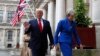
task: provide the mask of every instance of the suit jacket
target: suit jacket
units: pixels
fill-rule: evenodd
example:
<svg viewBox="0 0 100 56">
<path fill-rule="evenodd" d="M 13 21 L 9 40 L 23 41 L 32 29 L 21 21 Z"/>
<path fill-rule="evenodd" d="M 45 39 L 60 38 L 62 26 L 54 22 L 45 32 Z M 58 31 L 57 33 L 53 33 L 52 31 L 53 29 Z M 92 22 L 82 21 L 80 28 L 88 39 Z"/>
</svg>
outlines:
<svg viewBox="0 0 100 56">
<path fill-rule="evenodd" d="M 75 21 L 70 22 L 68 18 L 64 18 L 66 19 L 61 20 L 58 24 L 55 35 L 54 39 L 54 43 L 57 44 L 59 42 L 65 42 L 69 44 L 72 44 L 72 39 L 74 38 L 72 38 L 74 34 L 76 40 L 79 45 L 80 43 L 80 39 L 76 30 L 76 25 Z"/>
<path fill-rule="evenodd" d="M 48 45 L 47 34 L 49 36 L 50 44 L 51 46 L 53 43 L 53 38 L 50 25 L 49 21 L 42 19 L 43 21 L 43 29 L 41 33 L 38 26 L 38 22 L 37 19 L 32 19 L 34 20 L 30 20 L 29 23 L 30 25 L 29 29 L 25 31 L 25 34 L 30 33 L 30 38 L 31 36 L 29 43 L 29 47 L 32 49 L 36 49 L 34 50 L 41 48 L 45 50 L 47 49 Z"/>
</svg>

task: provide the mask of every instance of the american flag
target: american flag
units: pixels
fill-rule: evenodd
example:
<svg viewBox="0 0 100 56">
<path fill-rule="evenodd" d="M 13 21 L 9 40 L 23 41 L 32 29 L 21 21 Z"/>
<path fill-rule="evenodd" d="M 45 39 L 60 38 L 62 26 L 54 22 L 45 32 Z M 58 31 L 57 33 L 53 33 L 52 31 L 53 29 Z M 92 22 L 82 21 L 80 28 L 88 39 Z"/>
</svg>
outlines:
<svg viewBox="0 0 100 56">
<path fill-rule="evenodd" d="M 24 11 L 23 10 L 26 6 L 26 1 L 22 0 L 20 0 L 19 5 L 17 7 L 16 13 L 15 14 L 10 23 L 11 23 L 12 26 L 15 26 L 21 19 L 24 14 Z"/>
<path fill-rule="evenodd" d="M 21 3 L 25 0 L 20 0 L 19 4 L 20 3 Z"/>
</svg>

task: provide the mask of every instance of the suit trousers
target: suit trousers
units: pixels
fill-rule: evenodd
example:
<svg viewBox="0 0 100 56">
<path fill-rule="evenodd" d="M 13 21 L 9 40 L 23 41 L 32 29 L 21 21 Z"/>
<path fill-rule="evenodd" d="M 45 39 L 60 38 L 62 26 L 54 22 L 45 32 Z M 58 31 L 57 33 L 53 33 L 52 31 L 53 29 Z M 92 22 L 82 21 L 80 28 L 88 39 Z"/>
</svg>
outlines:
<svg viewBox="0 0 100 56">
<path fill-rule="evenodd" d="M 45 56 L 47 52 L 45 48 L 44 50 L 42 47 L 40 48 L 36 50 L 37 49 L 32 49 L 32 56 Z"/>
</svg>

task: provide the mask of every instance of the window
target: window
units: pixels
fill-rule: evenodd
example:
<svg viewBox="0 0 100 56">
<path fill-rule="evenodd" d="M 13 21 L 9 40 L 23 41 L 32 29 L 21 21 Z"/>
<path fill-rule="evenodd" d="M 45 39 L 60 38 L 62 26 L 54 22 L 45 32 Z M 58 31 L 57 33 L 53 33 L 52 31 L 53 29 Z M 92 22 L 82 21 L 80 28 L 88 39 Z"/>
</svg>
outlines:
<svg viewBox="0 0 100 56">
<path fill-rule="evenodd" d="M 12 44 L 8 44 L 7 47 L 7 48 L 11 48 L 12 46 Z"/>
<path fill-rule="evenodd" d="M 2 40 L 3 34 L 3 29 L 0 29 L 0 42 Z"/>
<path fill-rule="evenodd" d="M 3 10 L 0 10 L 0 24 L 2 22 L 3 18 Z"/>
<path fill-rule="evenodd" d="M 7 22 L 9 23 L 13 17 L 14 13 L 14 11 L 8 11 L 7 18 Z"/>
<path fill-rule="evenodd" d="M 9 30 L 8 33 L 8 41 L 12 41 L 13 31 Z"/>
</svg>

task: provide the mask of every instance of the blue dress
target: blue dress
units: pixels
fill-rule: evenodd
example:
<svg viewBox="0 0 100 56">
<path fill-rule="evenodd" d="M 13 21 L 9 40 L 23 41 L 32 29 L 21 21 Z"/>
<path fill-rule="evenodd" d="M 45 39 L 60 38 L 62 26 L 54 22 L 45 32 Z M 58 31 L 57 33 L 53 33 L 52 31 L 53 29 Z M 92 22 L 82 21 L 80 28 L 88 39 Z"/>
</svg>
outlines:
<svg viewBox="0 0 100 56">
<path fill-rule="evenodd" d="M 75 21 L 69 21 L 69 19 L 67 18 L 64 19 L 59 21 L 56 31 L 54 38 L 54 44 L 56 45 L 58 42 L 60 44 L 60 48 L 62 52 L 63 56 L 72 56 L 72 43 L 73 35 L 74 35 L 78 45 L 80 44 L 80 39 L 76 30 L 76 25 Z"/>
</svg>

